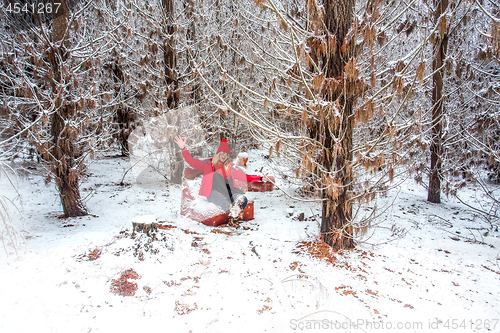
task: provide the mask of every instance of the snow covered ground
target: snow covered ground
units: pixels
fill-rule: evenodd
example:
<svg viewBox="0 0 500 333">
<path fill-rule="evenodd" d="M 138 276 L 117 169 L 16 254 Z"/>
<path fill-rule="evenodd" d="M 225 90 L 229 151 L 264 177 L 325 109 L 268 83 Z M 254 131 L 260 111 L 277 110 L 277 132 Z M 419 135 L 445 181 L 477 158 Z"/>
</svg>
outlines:
<svg viewBox="0 0 500 333">
<path fill-rule="evenodd" d="M 118 185 L 130 164 L 126 158 L 107 157 L 96 161 L 89 168 L 89 175 L 81 185 L 83 197 L 89 195 L 86 203 L 92 215 L 79 218 L 63 218 L 58 196 L 52 184 L 46 185 L 38 170 L 33 170 L 31 175 L 19 178 L 18 189 L 22 195 L 24 220 L 18 220 L 15 212 L 11 210 L 12 224 L 25 236 L 17 258 L 12 247 L 0 251 L 0 332 L 303 332 L 484 332 L 500 332 L 500 251 L 500 233 L 460 203 L 447 198 L 440 206 L 426 202 L 426 191 L 408 180 L 382 200 L 394 203 L 382 218 L 373 235 L 354 250 L 335 255 L 332 260 L 314 258 L 306 249 L 319 233 L 319 205 L 291 200 L 278 191 L 250 194 L 255 201 L 255 220 L 243 223 L 240 229 L 204 226 L 179 214 L 181 188 L 160 182 L 136 184 L 130 171 L 125 180 L 125 186 Z M 153 214 L 168 227 L 157 235 L 158 240 L 151 242 L 142 236 L 131 237 L 132 219 Z M 129 269 L 135 270 L 139 278 L 127 280 L 129 285 L 138 284 L 134 297 L 111 293 L 112 285 Z M 248 173 L 257 173 L 265 163 L 258 152 L 251 152 Z M 480 192 L 470 188 L 461 195 L 472 204 L 479 200 Z M 0 181 L 3 196 L 14 196 L 3 176 Z"/>
</svg>

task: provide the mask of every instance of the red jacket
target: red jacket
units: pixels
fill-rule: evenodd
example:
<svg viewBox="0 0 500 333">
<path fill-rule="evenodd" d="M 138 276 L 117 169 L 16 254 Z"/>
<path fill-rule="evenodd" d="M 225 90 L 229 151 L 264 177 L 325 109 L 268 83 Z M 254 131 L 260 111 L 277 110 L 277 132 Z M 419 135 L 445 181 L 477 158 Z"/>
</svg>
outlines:
<svg viewBox="0 0 500 333">
<path fill-rule="evenodd" d="M 203 176 L 199 194 L 203 196 L 208 198 L 210 196 L 212 189 L 214 171 L 214 167 L 212 166 L 211 159 L 209 159 L 202 161 L 193 158 L 187 149 L 183 149 L 182 154 L 185 160 L 190 166 L 202 171 L 203 171 Z M 248 182 L 255 182 L 260 181 L 260 176 L 254 175 L 247 175 L 240 171 L 234 169 L 231 163 L 231 174 L 233 181 L 233 185 L 235 179 Z"/>
</svg>

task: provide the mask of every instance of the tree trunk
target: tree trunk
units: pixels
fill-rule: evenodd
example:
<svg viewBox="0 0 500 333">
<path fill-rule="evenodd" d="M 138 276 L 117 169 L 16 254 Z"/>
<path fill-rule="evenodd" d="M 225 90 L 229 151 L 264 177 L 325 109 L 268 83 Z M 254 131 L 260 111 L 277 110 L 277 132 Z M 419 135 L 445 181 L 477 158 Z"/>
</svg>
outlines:
<svg viewBox="0 0 500 333">
<path fill-rule="evenodd" d="M 441 174 L 443 149 L 442 144 L 442 128 L 443 106 L 443 97 L 442 92 L 443 88 L 444 62 L 446 55 L 448 39 L 447 27 L 437 30 L 441 32 L 436 38 L 434 45 L 433 72 L 433 87 L 432 100 L 433 104 L 432 113 L 432 141 L 430 146 L 431 158 L 431 166 L 429 178 L 428 197 L 428 201 L 434 203 L 441 203 Z M 448 6 L 448 0 L 434 0 L 436 6 L 434 16 L 435 24 L 440 24 L 440 17 L 446 10 Z"/>
<path fill-rule="evenodd" d="M 167 95 L 167 106 L 171 109 L 175 109 L 179 103 L 178 79 L 176 70 L 177 64 L 176 48 L 174 34 L 176 29 L 173 22 L 174 18 L 174 4 L 173 0 L 162 0 L 162 3 L 167 21 L 166 24 L 166 33 L 169 37 L 164 44 L 164 50 L 165 78 L 168 90 Z"/>
<path fill-rule="evenodd" d="M 350 167 L 353 157 L 352 149 L 353 145 L 353 123 L 352 118 L 353 106 L 352 101 L 345 101 L 342 116 L 342 123 L 339 130 L 333 132 L 334 136 L 341 139 L 335 148 L 335 142 L 328 132 L 322 133 L 325 137 L 324 145 L 328 152 L 323 163 L 326 169 L 335 172 L 335 181 L 337 185 L 336 192 L 322 190 L 322 196 L 323 201 L 322 208 L 322 214 L 321 233 L 323 241 L 331 246 L 336 250 L 350 248 L 354 247 L 352 220 L 352 207 L 350 198 L 352 189 L 352 176 Z M 328 120 L 326 126 L 330 126 Z M 341 100 L 345 99 L 341 96 Z"/>
<path fill-rule="evenodd" d="M 323 241 L 337 250 L 354 247 L 352 220 L 351 190 L 352 176 L 351 171 L 353 139 L 353 98 L 347 94 L 345 85 L 341 93 L 325 93 L 324 99 L 332 102 L 338 100 L 341 107 L 341 114 L 340 126 L 336 126 L 330 123 L 335 119 L 325 119 L 320 132 L 323 138 L 317 137 L 324 142 L 325 149 L 323 161 L 324 167 L 335 174 L 336 192 L 322 190 L 322 197 L 323 201 L 322 212 L 321 234 Z M 335 36 L 337 44 L 334 52 L 329 52 L 323 60 L 326 78 L 335 78 L 341 82 L 347 60 L 347 55 L 342 53 L 342 46 L 353 21 L 354 0 L 343 0 L 339 1 L 329 0 L 324 0 L 324 6 L 325 12 L 324 23 L 330 34 Z M 333 128 L 332 133 L 324 128 Z"/>
<path fill-rule="evenodd" d="M 172 110 L 178 107 L 180 94 L 179 88 L 179 84 L 176 67 L 177 67 L 177 55 L 174 34 L 176 30 L 174 23 L 174 0 L 162 0 L 162 3 L 166 19 L 166 33 L 169 36 L 164 45 L 165 51 L 164 55 L 165 71 L 165 78 L 167 86 L 167 107 Z M 170 162 L 171 168 L 170 181 L 175 184 L 182 184 L 182 179 L 184 167 L 184 160 L 181 153 L 177 148 L 172 138 L 170 145 L 170 150 L 172 154 Z M 180 115 L 174 115 L 177 117 L 176 124 L 180 129 Z"/>
<path fill-rule="evenodd" d="M 114 121 L 118 124 L 119 128 L 118 137 L 118 141 L 120 145 L 121 151 L 122 156 L 129 156 L 130 153 L 128 143 L 128 139 L 130 135 L 134 129 L 134 123 L 136 119 L 136 115 L 127 107 L 124 105 L 120 105 L 117 109 L 114 117 Z M 112 70 L 113 80 L 115 84 L 115 98 L 120 97 L 121 90 L 124 83 L 124 77 L 121 65 L 118 60 L 119 55 L 116 53 L 113 55 L 116 57 L 114 62 L 112 66 Z"/>
<path fill-rule="evenodd" d="M 56 109 L 51 118 L 51 127 L 52 145 L 51 149 L 53 169 L 64 213 L 67 217 L 82 216 L 88 214 L 81 200 L 79 189 L 79 172 L 77 169 L 75 158 L 78 154 L 75 150 L 73 139 L 75 138 L 77 129 L 73 128 L 68 125 L 75 114 L 75 105 L 65 99 L 65 93 L 63 90 L 65 85 L 62 73 L 62 66 L 67 57 L 66 49 L 67 43 L 63 39 L 65 37 L 69 15 L 68 8 L 65 1 L 63 0 L 56 16 L 53 22 L 53 30 L 52 35 L 53 47 L 49 52 L 49 59 L 52 71 L 52 86 Z"/>
<path fill-rule="evenodd" d="M 343 72 L 348 59 L 346 57 L 342 52 L 342 46 L 353 21 L 354 13 L 355 0 L 324 0 L 325 15 L 324 20 L 325 25 L 331 34 L 335 36 L 337 44 L 335 52 L 327 54 L 328 60 L 328 67 L 326 73 L 326 77 L 335 78 L 339 78 Z"/>
<path fill-rule="evenodd" d="M 137 116 L 126 107 L 119 106 L 117 110 L 114 118 L 119 127 L 118 140 L 120 147 L 122 156 L 129 156 L 130 152 L 128 143 L 128 139 L 135 127 L 134 122 Z"/>
<path fill-rule="evenodd" d="M 184 159 L 182 155 L 182 152 L 178 149 L 172 138 L 170 142 L 171 148 L 170 146 L 170 151 L 174 153 L 170 161 L 170 168 L 171 170 L 170 181 L 175 184 L 182 184 L 183 177 L 184 173 Z M 180 129 L 181 127 L 181 123 L 183 115 L 178 112 L 174 115 L 176 118 L 176 127 Z"/>
<path fill-rule="evenodd" d="M 154 240 L 156 240 L 156 235 L 158 228 L 158 224 L 155 222 L 150 223 L 138 222 L 132 222 L 133 226 L 133 230 L 132 235 L 133 239 L 135 237 L 136 233 L 143 233 L 150 237 Z"/>
<path fill-rule="evenodd" d="M 191 48 L 196 42 L 195 38 L 196 36 L 196 27 L 194 19 L 194 0 L 183 0 L 184 8 L 187 20 L 190 21 L 186 31 L 187 47 L 191 52 L 186 52 L 186 59 L 188 66 L 188 72 L 191 72 L 191 56 L 196 57 L 196 50 Z M 190 104 L 199 104 L 202 100 L 200 92 L 201 88 L 197 80 L 192 83 L 192 84 L 189 88 L 187 95 L 190 100 Z"/>
</svg>

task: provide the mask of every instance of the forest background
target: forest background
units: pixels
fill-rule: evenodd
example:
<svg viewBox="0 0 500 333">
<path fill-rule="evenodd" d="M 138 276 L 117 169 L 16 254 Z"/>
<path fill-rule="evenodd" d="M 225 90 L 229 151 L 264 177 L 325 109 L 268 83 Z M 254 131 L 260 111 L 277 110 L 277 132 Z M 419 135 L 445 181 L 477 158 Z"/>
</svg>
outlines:
<svg viewBox="0 0 500 333">
<path fill-rule="evenodd" d="M 32 161 L 44 168 L 48 182 L 55 181 L 65 217 L 84 216 L 93 209 L 85 206 L 79 187 L 89 160 L 103 152 L 119 149 L 123 156 L 133 155 L 133 131 L 138 128 L 153 137 L 155 146 L 146 156 L 161 156 L 151 163 L 170 184 L 182 183 L 183 161 L 172 139 L 177 134 L 187 137 L 190 149 L 199 156 L 209 156 L 222 137 L 228 140 L 235 152 L 265 146 L 270 161 L 276 164 L 276 176 L 301 186 L 299 191 L 285 195 L 322 203 L 321 238 L 335 249 L 350 248 L 370 228 L 380 209 L 362 209 L 409 175 L 428 190 L 428 200 L 439 204 L 442 194 L 460 197 L 460 189 L 476 183 L 491 200 L 489 205 L 474 210 L 493 225 L 498 222 L 499 199 L 494 189 L 500 178 L 500 5 L 491 0 L 322 1 L 233 1 L 229 0 L 201 1 L 70 1 L 20 2 L 4 0 L 2 9 L 0 79 L 0 168 L 6 177 L 28 173 Z M 16 200 L 0 193 L 0 208 L 4 238 L 14 242 L 16 230 L 11 228 L 9 211 L 20 208 Z M 41 13 L 35 15 L 27 4 L 41 5 Z"/>
</svg>

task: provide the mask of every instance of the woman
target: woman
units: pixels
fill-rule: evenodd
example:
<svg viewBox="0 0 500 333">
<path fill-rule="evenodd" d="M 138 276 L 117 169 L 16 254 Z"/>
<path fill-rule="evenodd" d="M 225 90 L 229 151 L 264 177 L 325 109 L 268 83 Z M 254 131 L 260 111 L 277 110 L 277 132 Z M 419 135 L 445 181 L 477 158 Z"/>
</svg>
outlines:
<svg viewBox="0 0 500 333">
<path fill-rule="evenodd" d="M 234 181 L 236 179 L 248 182 L 267 181 L 273 181 L 272 177 L 252 175 L 248 175 L 233 168 L 233 165 L 230 160 L 230 150 L 229 145 L 226 140 L 221 140 L 219 148 L 213 158 L 202 161 L 197 159 L 194 159 L 186 148 L 186 139 L 183 140 L 180 136 L 176 136 L 174 141 L 179 147 L 185 160 L 190 166 L 203 171 L 203 176 L 199 194 L 207 198 L 207 200 L 214 203 L 230 214 L 229 225 L 239 227 L 236 222 L 246 206 L 248 201 L 243 191 L 236 187 Z"/>
</svg>

